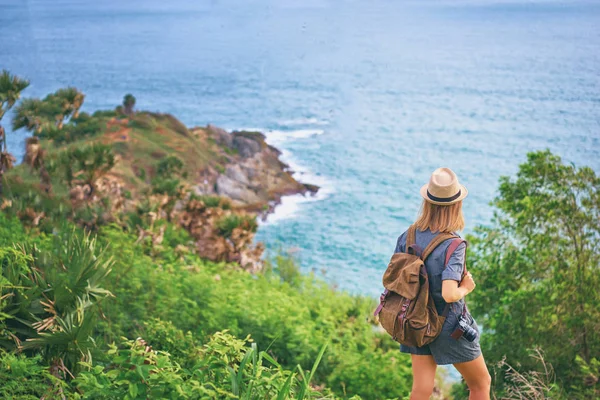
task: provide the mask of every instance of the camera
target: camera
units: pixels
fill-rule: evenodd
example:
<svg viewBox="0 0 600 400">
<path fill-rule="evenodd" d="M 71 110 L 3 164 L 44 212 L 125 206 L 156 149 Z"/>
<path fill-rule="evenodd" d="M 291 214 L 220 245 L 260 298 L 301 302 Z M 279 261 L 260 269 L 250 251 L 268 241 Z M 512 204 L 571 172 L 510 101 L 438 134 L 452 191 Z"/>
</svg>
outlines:
<svg viewBox="0 0 600 400">
<path fill-rule="evenodd" d="M 466 339 L 467 341 L 472 342 L 477 338 L 478 334 L 477 330 L 470 326 L 470 324 L 465 316 L 459 314 L 458 319 L 457 327 L 451 335 L 454 339 L 458 340 L 462 337 Z"/>
</svg>

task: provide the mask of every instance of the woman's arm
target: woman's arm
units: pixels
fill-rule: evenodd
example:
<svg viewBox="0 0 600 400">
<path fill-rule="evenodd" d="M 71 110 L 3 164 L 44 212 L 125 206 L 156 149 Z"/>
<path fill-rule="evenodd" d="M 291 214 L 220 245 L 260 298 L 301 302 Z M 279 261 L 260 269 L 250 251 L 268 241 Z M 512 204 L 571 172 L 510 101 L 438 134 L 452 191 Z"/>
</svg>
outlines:
<svg viewBox="0 0 600 400">
<path fill-rule="evenodd" d="M 456 280 L 444 280 L 442 283 L 442 296 L 447 303 L 451 303 L 459 301 L 463 298 L 468 294 L 473 291 L 476 285 L 474 282 L 470 272 L 468 272 L 459 284 Z"/>
<path fill-rule="evenodd" d="M 463 298 L 475 288 L 475 284 L 470 273 L 468 273 L 463 277 L 465 270 L 466 243 L 461 243 L 453 252 L 449 258 L 447 264 L 442 273 L 442 296 L 447 303 L 457 302 Z"/>
</svg>

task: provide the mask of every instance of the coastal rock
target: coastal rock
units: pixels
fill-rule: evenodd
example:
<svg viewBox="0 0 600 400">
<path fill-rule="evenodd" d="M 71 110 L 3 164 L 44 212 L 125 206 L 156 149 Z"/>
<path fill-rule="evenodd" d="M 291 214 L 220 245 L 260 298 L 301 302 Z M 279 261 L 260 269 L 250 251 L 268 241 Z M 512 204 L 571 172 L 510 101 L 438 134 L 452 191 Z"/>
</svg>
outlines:
<svg viewBox="0 0 600 400">
<path fill-rule="evenodd" d="M 241 181 L 236 180 L 227 175 L 220 175 L 217 179 L 215 186 L 216 188 L 216 192 L 219 196 L 228 197 L 235 202 L 245 204 L 250 204 L 259 203 L 262 199 L 243 181 L 247 181 L 245 178 Z"/>
<path fill-rule="evenodd" d="M 259 132 L 238 131 L 230 133 L 215 126 L 210 125 L 204 130 L 198 128 L 194 131 L 198 135 L 202 135 L 220 145 L 221 159 L 227 161 L 216 174 L 202 174 L 210 178 L 194 187 L 199 194 L 214 194 L 230 198 L 235 206 L 260 213 L 269 212 L 279 203 L 282 196 L 300 193 L 315 193 L 319 187 L 312 185 L 306 185 L 295 180 L 288 166 L 279 159 L 281 152 L 265 142 L 265 136 Z"/>
<path fill-rule="evenodd" d="M 223 129 L 209 124 L 207 127 L 208 132 L 218 145 L 225 146 L 228 148 L 233 148 L 233 139 L 232 135 Z"/>
<path fill-rule="evenodd" d="M 238 152 L 242 158 L 248 158 L 253 156 L 257 153 L 261 151 L 262 145 L 257 139 L 251 136 L 238 132 L 234 132 L 233 137 L 232 145 Z M 261 136 L 260 139 L 264 142 L 264 137 L 260 134 L 256 134 Z"/>
</svg>

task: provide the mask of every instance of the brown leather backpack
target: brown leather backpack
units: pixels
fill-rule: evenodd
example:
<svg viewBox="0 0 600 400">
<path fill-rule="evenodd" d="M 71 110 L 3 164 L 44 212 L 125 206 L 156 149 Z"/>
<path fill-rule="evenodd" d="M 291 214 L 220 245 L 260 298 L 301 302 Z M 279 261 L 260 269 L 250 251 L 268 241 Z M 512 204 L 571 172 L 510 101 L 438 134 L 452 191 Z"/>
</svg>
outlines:
<svg viewBox="0 0 600 400">
<path fill-rule="evenodd" d="M 454 239 L 447 250 L 444 268 L 446 267 L 452 254 L 460 244 L 467 241 L 448 233 L 441 233 L 436 236 L 421 253 L 415 243 L 415 236 L 416 228 L 412 225 L 407 232 L 406 253 L 394 253 L 383 277 L 383 284 L 385 289 L 380 298 L 380 303 L 375 311 L 374 315 L 379 317 L 380 324 L 394 339 L 402 344 L 413 347 L 420 347 L 430 343 L 439 335 L 449 310 L 449 303 L 445 306 L 442 315 L 438 314 L 433 299 L 429 292 L 429 280 L 424 262 L 434 249 L 446 240 Z"/>
</svg>

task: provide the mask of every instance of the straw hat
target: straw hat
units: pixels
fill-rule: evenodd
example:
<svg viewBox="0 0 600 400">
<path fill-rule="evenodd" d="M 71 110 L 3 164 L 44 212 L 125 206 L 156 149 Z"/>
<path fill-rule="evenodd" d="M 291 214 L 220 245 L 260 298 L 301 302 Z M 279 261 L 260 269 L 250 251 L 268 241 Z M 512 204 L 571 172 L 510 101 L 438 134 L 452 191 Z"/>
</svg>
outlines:
<svg viewBox="0 0 600 400">
<path fill-rule="evenodd" d="M 450 168 L 438 168 L 431 175 L 429 183 L 424 185 L 420 191 L 421 195 L 427 202 L 438 205 L 450 205 L 458 202 L 464 199 L 468 193 L 466 187 L 460 184 L 456 175 Z"/>
</svg>

